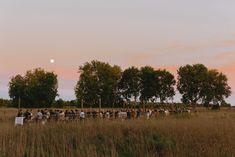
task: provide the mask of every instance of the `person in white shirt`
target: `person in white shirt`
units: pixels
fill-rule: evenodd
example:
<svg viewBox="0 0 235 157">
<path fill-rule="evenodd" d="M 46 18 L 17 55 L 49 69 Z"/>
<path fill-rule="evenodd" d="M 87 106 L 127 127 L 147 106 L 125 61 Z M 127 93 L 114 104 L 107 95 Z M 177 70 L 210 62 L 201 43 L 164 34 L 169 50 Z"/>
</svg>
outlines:
<svg viewBox="0 0 235 157">
<path fill-rule="evenodd" d="M 84 120 L 85 118 L 85 113 L 86 112 L 82 111 L 80 113 L 80 120 Z"/>
<path fill-rule="evenodd" d="M 43 115 L 41 111 L 39 109 L 36 115 L 37 119 L 40 120 L 43 118 Z"/>
<path fill-rule="evenodd" d="M 106 114 L 105 116 L 108 120 L 110 117 L 110 112 L 108 111 L 106 111 Z"/>
</svg>

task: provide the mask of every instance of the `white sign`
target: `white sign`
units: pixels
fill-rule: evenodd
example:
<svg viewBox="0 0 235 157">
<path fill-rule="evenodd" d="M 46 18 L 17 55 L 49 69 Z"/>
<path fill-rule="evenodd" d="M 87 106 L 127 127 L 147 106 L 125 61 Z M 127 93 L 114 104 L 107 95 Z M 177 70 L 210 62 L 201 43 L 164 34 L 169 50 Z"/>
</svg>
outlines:
<svg viewBox="0 0 235 157">
<path fill-rule="evenodd" d="M 15 125 L 23 125 L 24 119 L 24 117 L 16 117 L 15 120 Z"/>
</svg>

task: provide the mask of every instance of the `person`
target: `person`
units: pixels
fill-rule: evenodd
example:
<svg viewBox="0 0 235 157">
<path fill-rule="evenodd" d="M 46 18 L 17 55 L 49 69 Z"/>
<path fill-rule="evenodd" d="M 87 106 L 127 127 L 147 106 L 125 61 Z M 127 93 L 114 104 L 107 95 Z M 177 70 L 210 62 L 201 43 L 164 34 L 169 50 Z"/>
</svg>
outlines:
<svg viewBox="0 0 235 157">
<path fill-rule="evenodd" d="M 30 112 L 30 116 L 32 121 L 33 115 L 33 110 L 31 108 Z"/>
<path fill-rule="evenodd" d="M 93 109 L 92 116 L 94 119 L 97 117 L 97 112 L 94 110 Z"/>
<path fill-rule="evenodd" d="M 151 110 L 148 110 L 146 114 L 146 118 L 149 119 L 150 119 L 151 114 Z"/>
<path fill-rule="evenodd" d="M 75 120 L 76 116 L 76 114 L 74 110 L 71 110 L 71 116 L 72 120 Z"/>
<path fill-rule="evenodd" d="M 17 117 L 23 117 L 24 116 L 22 110 L 20 109 L 17 114 Z"/>
<path fill-rule="evenodd" d="M 135 109 L 132 109 L 131 114 L 131 118 L 134 119 L 136 118 L 136 114 Z"/>
<path fill-rule="evenodd" d="M 99 118 L 103 118 L 104 116 L 103 117 L 103 112 L 101 110 L 99 113 Z"/>
<path fill-rule="evenodd" d="M 68 110 L 65 110 L 65 119 L 68 120 L 69 120 L 69 118 L 70 114 Z"/>
<path fill-rule="evenodd" d="M 31 112 L 30 114 L 29 110 L 25 110 L 27 111 L 24 113 L 25 120 L 24 118 L 25 123 L 26 121 L 30 121 L 31 119 Z"/>
<path fill-rule="evenodd" d="M 127 112 L 127 119 L 131 119 L 131 111 L 129 109 Z"/>
<path fill-rule="evenodd" d="M 115 119 L 117 119 L 119 114 L 119 111 L 117 109 L 115 112 Z"/>
<path fill-rule="evenodd" d="M 137 111 L 137 119 L 139 119 L 141 115 L 141 110 L 139 108 Z"/>
<path fill-rule="evenodd" d="M 43 115 L 41 111 L 39 109 L 36 115 L 37 119 L 37 120 L 41 120 L 43 117 Z"/>
<path fill-rule="evenodd" d="M 50 112 L 46 109 L 45 114 L 46 119 L 49 120 L 50 116 Z"/>
<path fill-rule="evenodd" d="M 60 110 L 62 111 L 59 111 L 59 121 L 64 121 L 65 117 L 65 115 L 64 111 Z"/>
<path fill-rule="evenodd" d="M 75 112 L 75 116 L 77 120 L 79 116 L 79 112 L 76 108 Z"/>
<path fill-rule="evenodd" d="M 107 110 L 105 116 L 108 120 L 110 117 L 110 112 L 108 111 Z"/>
<path fill-rule="evenodd" d="M 84 120 L 85 118 L 85 112 L 82 110 L 80 113 L 80 120 Z"/>
</svg>

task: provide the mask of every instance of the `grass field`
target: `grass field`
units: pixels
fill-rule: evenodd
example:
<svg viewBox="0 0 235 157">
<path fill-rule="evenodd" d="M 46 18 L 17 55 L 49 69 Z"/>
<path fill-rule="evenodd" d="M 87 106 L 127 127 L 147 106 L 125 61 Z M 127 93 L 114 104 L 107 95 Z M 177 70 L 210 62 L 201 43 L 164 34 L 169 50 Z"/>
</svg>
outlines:
<svg viewBox="0 0 235 157">
<path fill-rule="evenodd" d="M 155 157 L 159 156 L 192 157 L 231 157 L 235 156 L 235 110 L 210 111 L 202 110 L 199 112 L 188 115 L 174 115 L 167 117 L 161 117 L 148 120 L 144 119 L 132 120 L 112 120 L 102 119 L 73 122 L 47 123 L 46 125 L 36 124 L 14 127 L 14 117 L 18 111 L 14 109 L 0 109 L 0 157 Z"/>
</svg>

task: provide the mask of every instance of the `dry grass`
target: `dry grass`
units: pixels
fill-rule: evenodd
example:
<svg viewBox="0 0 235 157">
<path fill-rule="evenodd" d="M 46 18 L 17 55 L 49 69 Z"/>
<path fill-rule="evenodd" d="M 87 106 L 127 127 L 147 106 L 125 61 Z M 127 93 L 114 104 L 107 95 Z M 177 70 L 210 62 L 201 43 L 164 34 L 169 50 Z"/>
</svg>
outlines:
<svg viewBox="0 0 235 157">
<path fill-rule="evenodd" d="M 45 125 L 34 124 L 21 127 L 15 127 L 13 123 L 15 115 L 17 111 L 13 109 L 0 109 L 0 157 L 134 157 L 142 157 L 169 156 L 184 157 L 182 156 L 192 157 L 196 156 L 201 157 L 218 157 L 216 156 L 230 157 L 235 156 L 235 111 L 230 110 L 226 111 L 214 112 L 209 111 L 196 113 L 190 116 L 173 116 L 148 120 L 143 119 L 139 120 L 128 120 L 124 121 L 118 120 L 87 120 L 83 122 L 49 123 Z"/>
</svg>

